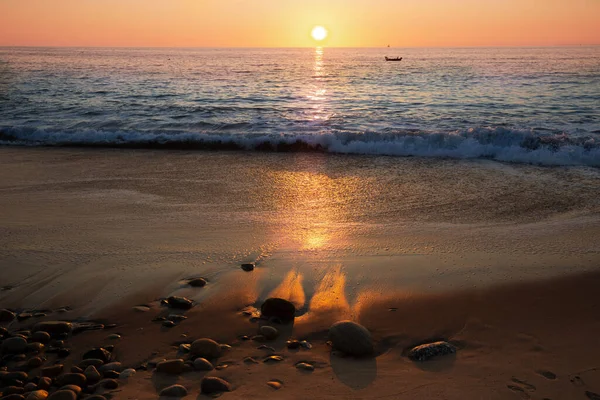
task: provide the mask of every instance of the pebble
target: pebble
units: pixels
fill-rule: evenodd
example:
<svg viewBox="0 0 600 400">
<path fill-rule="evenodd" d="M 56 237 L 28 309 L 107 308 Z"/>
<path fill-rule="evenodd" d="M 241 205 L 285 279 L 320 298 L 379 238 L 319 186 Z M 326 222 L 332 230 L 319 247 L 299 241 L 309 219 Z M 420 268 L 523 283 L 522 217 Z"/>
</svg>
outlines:
<svg viewBox="0 0 600 400">
<path fill-rule="evenodd" d="M 267 381 L 267 385 L 272 388 L 276 390 L 278 390 L 282 388 L 283 387 L 283 383 L 281 381 L 277 380 L 273 380 L 268 382 Z"/>
<path fill-rule="evenodd" d="M 43 351 L 45 347 L 45 345 L 41 343 L 37 342 L 32 342 L 34 343 L 28 343 L 27 346 L 26 351 L 29 353 L 39 353 Z"/>
<path fill-rule="evenodd" d="M 110 340 L 117 340 L 121 339 L 121 335 L 117 334 L 111 334 L 107 336 L 107 339 Z"/>
<path fill-rule="evenodd" d="M 29 377 L 27 373 L 20 371 L 17 371 L 13 372 L 8 372 L 5 374 L 3 374 L 2 379 L 5 380 L 14 379 L 22 381 L 26 381 Z"/>
<path fill-rule="evenodd" d="M 48 390 L 51 387 L 52 383 L 52 379 L 48 377 L 41 377 L 38 381 L 38 389 L 44 390 Z"/>
<path fill-rule="evenodd" d="M 257 349 L 262 350 L 266 350 L 271 352 L 275 352 L 275 349 L 272 347 L 266 345 L 262 345 L 257 348 Z"/>
<path fill-rule="evenodd" d="M 39 331 L 43 331 L 48 333 L 53 336 L 57 334 L 68 334 L 72 332 L 73 327 L 71 323 L 64 321 L 44 321 L 38 323 L 34 325 L 33 331 L 35 332 Z"/>
<path fill-rule="evenodd" d="M 65 367 L 61 364 L 57 364 L 52 366 L 42 368 L 41 371 L 41 375 L 44 377 L 54 378 L 61 374 L 64 368 Z"/>
<path fill-rule="evenodd" d="M 86 377 L 87 381 L 91 382 L 92 383 L 98 382 L 102 377 L 102 376 L 96 368 L 95 366 L 91 365 L 90 365 L 85 369 L 84 374 Z"/>
<path fill-rule="evenodd" d="M 25 400 L 25 398 L 23 395 L 17 394 L 13 394 L 9 395 L 2 397 L 2 400 Z"/>
<path fill-rule="evenodd" d="M 286 300 L 279 298 L 269 298 L 262 304 L 261 309 L 261 316 L 269 318 L 274 317 L 280 319 L 284 323 L 289 323 L 294 321 L 295 315 L 296 310 L 294 305 L 290 302 Z"/>
<path fill-rule="evenodd" d="M 24 338 L 19 336 L 4 339 L 0 348 L 2 353 L 9 354 L 16 354 L 24 352 L 27 348 L 27 342 Z"/>
<path fill-rule="evenodd" d="M 230 345 L 226 344 L 220 344 L 221 351 L 223 352 L 231 350 L 233 348 Z"/>
<path fill-rule="evenodd" d="M 113 371 L 106 371 L 103 373 L 103 377 L 105 378 L 114 379 L 118 379 L 120 374 L 119 372 Z"/>
<path fill-rule="evenodd" d="M 81 387 L 85 387 L 87 384 L 87 379 L 85 375 L 84 374 L 76 373 L 68 373 L 61 376 L 56 380 L 61 383 L 60 384 L 61 386 L 68 385 L 75 385 Z"/>
<path fill-rule="evenodd" d="M 38 342 L 43 344 L 47 344 L 50 342 L 51 338 L 50 334 L 46 332 L 42 331 L 37 331 L 39 332 L 34 332 L 31 337 L 31 341 L 34 342 Z"/>
<path fill-rule="evenodd" d="M 107 349 L 103 348 L 95 348 L 86 352 L 82 357 L 82 359 L 86 360 L 87 359 L 97 359 L 102 360 L 103 364 L 109 361 L 111 357 L 110 353 Z"/>
<path fill-rule="evenodd" d="M 27 361 L 26 366 L 28 369 L 32 369 L 40 367 L 43 364 L 43 360 L 39 357 L 33 357 Z"/>
<path fill-rule="evenodd" d="M 207 359 L 199 357 L 195 359 L 193 363 L 194 369 L 198 370 L 199 371 L 210 371 L 214 369 L 213 365 Z"/>
<path fill-rule="evenodd" d="M 119 387 L 119 382 L 114 379 L 102 379 L 97 385 L 97 387 L 100 387 L 111 390 L 116 389 Z"/>
<path fill-rule="evenodd" d="M 218 343 L 211 339 L 203 338 L 204 339 L 199 339 L 193 342 L 190 349 L 191 353 L 196 356 L 208 359 L 214 359 L 220 357 L 221 353 L 221 349 Z"/>
<path fill-rule="evenodd" d="M 241 269 L 247 272 L 250 272 L 254 270 L 255 268 L 255 264 L 253 263 L 243 263 L 245 264 L 241 264 Z"/>
<path fill-rule="evenodd" d="M 16 314 L 6 309 L 0 309 L 0 322 L 10 322 L 14 320 L 16 316 Z"/>
<path fill-rule="evenodd" d="M 439 356 L 447 355 L 456 353 L 456 347 L 448 342 L 442 341 L 437 341 L 439 342 L 430 343 L 417 346 L 410 350 L 408 356 L 411 360 L 416 361 L 426 361 Z"/>
<path fill-rule="evenodd" d="M 65 358 L 69 356 L 70 354 L 70 350 L 65 348 L 61 348 L 63 349 L 59 349 L 56 353 L 59 358 Z"/>
<path fill-rule="evenodd" d="M 285 359 L 281 356 L 277 355 L 273 355 L 264 359 L 263 362 L 266 363 L 280 362 L 284 360 Z"/>
<path fill-rule="evenodd" d="M 254 358 L 250 357 L 247 357 L 243 359 L 244 363 L 249 364 L 258 364 L 258 360 L 257 362 Z"/>
<path fill-rule="evenodd" d="M 201 382 L 201 392 L 205 394 L 212 394 L 231 391 L 231 387 L 228 382 L 220 378 L 216 377 L 205 377 Z"/>
<path fill-rule="evenodd" d="M 272 340 L 276 339 L 279 335 L 279 331 L 275 328 L 271 326 L 261 326 L 259 330 L 260 334 L 266 338 L 268 340 Z"/>
<path fill-rule="evenodd" d="M 135 375 L 137 371 L 134 369 L 130 368 L 122 371 L 119 375 L 119 379 L 125 380 Z"/>
<path fill-rule="evenodd" d="M 133 310 L 139 312 L 146 312 L 150 311 L 150 307 L 146 306 L 137 306 L 133 307 Z"/>
<path fill-rule="evenodd" d="M 286 344 L 288 349 L 297 349 L 301 347 L 301 343 L 297 340 L 290 340 L 286 342 Z"/>
<path fill-rule="evenodd" d="M 168 314 L 167 320 L 175 322 L 180 322 L 185 320 L 189 317 L 187 317 L 183 315 L 174 314 L 170 314 L 169 316 Z"/>
<path fill-rule="evenodd" d="M 204 287 L 207 283 L 207 281 L 203 278 L 197 278 L 189 281 L 188 284 L 193 287 Z"/>
<path fill-rule="evenodd" d="M 17 319 L 18 321 L 22 321 L 31 318 L 33 315 L 30 313 L 21 313 L 17 315 Z"/>
<path fill-rule="evenodd" d="M 170 360 L 166 360 L 161 362 L 157 364 L 156 370 L 158 373 L 175 374 L 181 374 L 184 369 L 184 360 L 180 359 L 172 359 Z"/>
<path fill-rule="evenodd" d="M 176 326 L 176 324 L 175 322 L 170 320 L 167 320 L 163 322 L 162 325 L 163 326 L 167 328 L 172 328 Z"/>
<path fill-rule="evenodd" d="M 102 373 L 108 371 L 115 371 L 120 372 L 124 369 L 123 368 L 122 364 L 119 362 L 113 362 L 102 365 L 98 369 L 98 371 Z"/>
<path fill-rule="evenodd" d="M 184 397 L 188 394 L 187 390 L 184 386 L 176 384 L 163 389 L 160 393 L 161 398 L 162 397 Z"/>
<path fill-rule="evenodd" d="M 89 366 L 99 367 L 104 364 L 104 360 L 91 358 L 89 359 L 84 359 L 77 365 L 81 368 L 85 369 Z"/>
<path fill-rule="evenodd" d="M 82 391 L 81 387 L 80 387 L 76 385 L 66 385 L 62 387 L 61 386 L 60 390 L 69 390 L 73 391 L 78 397 L 80 395 Z"/>
<path fill-rule="evenodd" d="M 366 328 L 361 325 L 351 321 L 341 321 L 332 325 L 329 330 L 329 337 L 334 348 L 344 353 L 352 356 L 361 357 L 371 355 L 374 350 L 373 343 L 370 332 Z"/>
<path fill-rule="evenodd" d="M 301 370 L 308 371 L 313 371 L 315 370 L 314 366 L 308 363 L 303 362 L 299 362 L 301 363 L 296 364 L 296 368 Z"/>
<path fill-rule="evenodd" d="M 191 348 L 191 345 L 189 344 L 180 344 L 179 348 L 179 352 L 180 351 L 185 353 L 190 352 Z"/>
<path fill-rule="evenodd" d="M 76 395 L 73 391 L 69 390 L 58 390 L 50 395 L 47 400 L 77 400 L 77 396 Z"/>
<path fill-rule="evenodd" d="M 84 371 L 84 370 L 77 366 L 72 366 L 70 372 L 75 373 L 83 373 Z"/>
<path fill-rule="evenodd" d="M 49 394 L 46 390 L 38 390 L 34 391 L 31 391 L 26 398 L 26 400 L 43 400 L 47 399 Z"/>
<path fill-rule="evenodd" d="M 24 387 L 24 391 L 26 392 L 30 392 L 38 390 L 38 385 L 33 382 L 28 382 Z"/>
<path fill-rule="evenodd" d="M 4 395 L 17 394 L 22 394 L 24 393 L 24 389 L 23 387 L 13 386 L 7 386 L 2 389 Z"/>
<path fill-rule="evenodd" d="M 172 296 L 166 299 L 166 301 L 167 305 L 171 308 L 181 309 L 186 310 L 191 309 L 193 306 L 193 301 L 184 297 L 176 296 Z"/>
</svg>

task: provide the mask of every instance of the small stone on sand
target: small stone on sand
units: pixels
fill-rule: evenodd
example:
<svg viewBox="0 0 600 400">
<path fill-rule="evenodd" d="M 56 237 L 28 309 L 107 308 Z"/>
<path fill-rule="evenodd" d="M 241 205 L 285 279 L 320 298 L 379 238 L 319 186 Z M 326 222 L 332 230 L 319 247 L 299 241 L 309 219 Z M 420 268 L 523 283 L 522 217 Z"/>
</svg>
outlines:
<svg viewBox="0 0 600 400">
<path fill-rule="evenodd" d="M 278 390 L 282 388 L 284 383 L 278 380 L 272 380 L 268 382 L 267 381 L 267 385 L 276 390 Z"/>
<path fill-rule="evenodd" d="M 80 387 L 76 385 L 66 385 L 62 387 L 61 386 L 60 390 L 69 390 L 73 391 L 78 397 L 80 395 L 82 391 L 81 387 Z"/>
<path fill-rule="evenodd" d="M 47 400 L 77 400 L 77 396 L 76 395 L 73 391 L 67 390 L 58 390 L 50 395 Z"/>
<path fill-rule="evenodd" d="M 193 287 L 204 287 L 207 283 L 207 281 L 205 279 L 201 278 L 196 278 L 189 281 L 188 284 Z"/>
<path fill-rule="evenodd" d="M 14 320 L 16 316 L 16 314 L 6 309 L 0 309 L 0 322 L 10 322 Z"/>
<path fill-rule="evenodd" d="M 16 337 L 8 338 L 3 341 L 0 348 L 3 354 L 16 354 L 24 352 L 27 348 L 27 341 L 23 337 L 17 336 Z"/>
<path fill-rule="evenodd" d="M 106 389 L 113 390 L 118 388 L 119 384 L 115 379 L 102 379 L 97 385 L 97 387 L 101 387 Z"/>
<path fill-rule="evenodd" d="M 139 312 L 146 312 L 150 311 L 150 308 L 147 306 L 137 306 L 133 307 L 133 310 Z"/>
<path fill-rule="evenodd" d="M 89 365 L 84 371 L 84 376 L 85 374 L 87 380 L 90 382 L 94 383 L 99 381 L 102 377 L 102 376 L 96 368 L 95 366 L 91 365 Z"/>
<path fill-rule="evenodd" d="M 261 326 L 259 330 L 260 334 L 263 336 L 268 340 L 275 340 L 279 335 L 279 331 L 275 328 L 271 326 Z"/>
<path fill-rule="evenodd" d="M 268 357 L 263 360 L 264 363 L 271 363 L 280 362 L 284 360 L 285 359 L 281 356 L 277 355 L 273 355 Z"/>
<path fill-rule="evenodd" d="M 81 387 L 85 387 L 87 383 L 87 379 L 85 375 L 76 373 L 68 373 L 61 376 L 57 380 L 61 386 L 68 385 L 75 385 Z"/>
<path fill-rule="evenodd" d="M 301 370 L 308 371 L 314 371 L 314 366 L 308 363 L 303 362 L 299 362 L 301 363 L 296 364 L 296 368 Z"/>
<path fill-rule="evenodd" d="M 107 336 L 107 339 L 110 340 L 117 340 L 121 339 L 121 335 L 117 334 L 111 334 Z"/>
<path fill-rule="evenodd" d="M 293 321 L 295 317 L 296 310 L 294 305 L 290 302 L 286 300 L 279 298 L 269 298 L 262 304 L 261 309 L 261 315 L 268 318 L 275 317 L 280 319 L 284 323 L 288 323 Z"/>
<path fill-rule="evenodd" d="M 41 375 L 44 377 L 54 378 L 61 374 L 64 368 L 65 367 L 61 364 L 57 364 L 52 366 L 42 368 L 41 371 Z"/>
<path fill-rule="evenodd" d="M 214 359 L 220 357 L 221 353 L 221 349 L 219 344 L 213 340 L 205 338 L 194 341 L 191 345 L 191 354 L 200 357 L 208 359 Z"/>
<path fill-rule="evenodd" d="M 241 264 L 241 269 L 247 272 L 250 272 L 254 270 L 255 268 L 255 264 L 253 263 L 243 263 L 245 264 Z"/>
<path fill-rule="evenodd" d="M 172 328 L 176 326 L 177 325 L 174 321 L 168 320 L 164 321 L 163 320 L 162 326 L 166 327 L 167 328 Z"/>
<path fill-rule="evenodd" d="M 204 377 L 201 383 L 201 392 L 205 394 L 212 394 L 231 391 L 231 387 L 228 382 L 220 378 L 216 377 Z"/>
<path fill-rule="evenodd" d="M 171 308 L 187 310 L 193 308 L 193 301 L 184 297 L 176 296 L 172 296 L 166 299 L 166 301 L 167 305 Z"/>
<path fill-rule="evenodd" d="M 187 389 L 184 386 L 176 384 L 163 389 L 160 393 L 161 398 L 162 397 L 185 397 L 188 393 Z"/>
<path fill-rule="evenodd" d="M 359 357 L 371 355 L 374 350 L 373 344 L 370 332 L 363 326 L 351 321 L 341 321 L 332 325 L 329 331 L 329 337 L 334 348 L 349 355 Z"/>
<path fill-rule="evenodd" d="M 194 369 L 198 370 L 199 371 L 210 371 L 214 369 L 213 365 L 209 361 L 204 358 L 196 358 L 193 363 Z"/>
<path fill-rule="evenodd" d="M 448 342 L 441 341 L 413 347 L 408 354 L 409 358 L 414 361 L 426 361 L 439 356 L 442 356 L 456 353 L 456 347 Z"/>
<path fill-rule="evenodd" d="M 180 352 L 184 352 L 185 353 L 190 352 L 191 348 L 191 345 L 189 344 L 180 344 L 179 349 Z"/>
<path fill-rule="evenodd" d="M 122 371 L 119 375 L 119 379 L 124 380 L 125 380 L 135 375 L 137 371 L 134 369 L 130 368 Z"/>
<path fill-rule="evenodd" d="M 50 334 L 46 332 L 42 331 L 39 331 L 32 334 L 31 339 L 32 342 L 36 342 L 44 344 L 48 344 L 50 342 L 51 338 Z"/>
<path fill-rule="evenodd" d="M 111 355 L 109 351 L 105 348 L 95 348 L 86 352 L 82 357 L 82 359 L 86 360 L 87 359 L 98 359 L 103 361 L 103 363 L 110 361 Z"/>
<path fill-rule="evenodd" d="M 119 362 L 113 362 L 102 365 L 98 369 L 98 371 L 102 373 L 108 371 L 113 371 L 120 372 L 124 369 L 123 368 L 122 364 Z"/>
<path fill-rule="evenodd" d="M 43 400 L 47 399 L 49 394 L 46 390 L 38 390 L 30 392 L 26 398 L 26 400 Z"/>
<path fill-rule="evenodd" d="M 260 363 L 253 358 L 251 357 L 247 357 L 245 358 L 244 358 L 243 362 L 247 364 L 258 364 Z"/>
<path fill-rule="evenodd" d="M 64 321 L 43 321 L 45 322 L 40 322 L 35 325 L 33 329 L 34 332 L 41 331 L 47 332 L 51 335 L 63 334 L 63 333 L 67 334 L 72 332 L 73 327 L 71 323 Z"/>
<path fill-rule="evenodd" d="M 184 359 L 172 359 L 170 360 L 166 360 L 158 363 L 156 367 L 156 371 L 160 373 L 173 374 L 181 374 L 184 370 Z"/>
</svg>

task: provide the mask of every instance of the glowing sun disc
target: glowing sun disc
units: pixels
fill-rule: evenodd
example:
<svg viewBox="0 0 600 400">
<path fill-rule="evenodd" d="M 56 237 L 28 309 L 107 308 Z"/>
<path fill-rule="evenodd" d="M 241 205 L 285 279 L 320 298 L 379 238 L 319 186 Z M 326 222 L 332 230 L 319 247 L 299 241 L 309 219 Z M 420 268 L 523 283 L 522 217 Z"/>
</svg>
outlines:
<svg viewBox="0 0 600 400">
<path fill-rule="evenodd" d="M 315 26 L 312 31 L 311 35 L 315 40 L 320 41 L 326 39 L 328 35 L 328 31 L 322 26 Z"/>
</svg>

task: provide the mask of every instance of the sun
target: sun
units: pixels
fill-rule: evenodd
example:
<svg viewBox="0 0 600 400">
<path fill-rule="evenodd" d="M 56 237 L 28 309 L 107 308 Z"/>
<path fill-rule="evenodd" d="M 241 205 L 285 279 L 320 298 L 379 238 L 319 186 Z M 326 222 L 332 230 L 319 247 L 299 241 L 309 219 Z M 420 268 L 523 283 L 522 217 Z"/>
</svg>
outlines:
<svg viewBox="0 0 600 400">
<path fill-rule="evenodd" d="M 322 26 L 315 26 L 311 32 L 311 36 L 317 41 L 322 41 L 327 38 L 328 34 L 328 33 L 327 29 Z"/>
</svg>

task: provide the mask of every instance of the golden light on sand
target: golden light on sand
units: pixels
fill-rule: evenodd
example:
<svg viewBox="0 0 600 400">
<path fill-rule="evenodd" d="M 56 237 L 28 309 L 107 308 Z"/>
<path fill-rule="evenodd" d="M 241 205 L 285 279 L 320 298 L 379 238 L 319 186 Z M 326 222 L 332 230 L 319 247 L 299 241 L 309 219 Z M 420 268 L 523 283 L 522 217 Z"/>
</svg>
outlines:
<svg viewBox="0 0 600 400">
<path fill-rule="evenodd" d="M 311 32 L 311 36 L 317 41 L 322 41 L 327 38 L 328 34 L 328 33 L 327 29 L 322 26 L 315 26 Z"/>
</svg>

